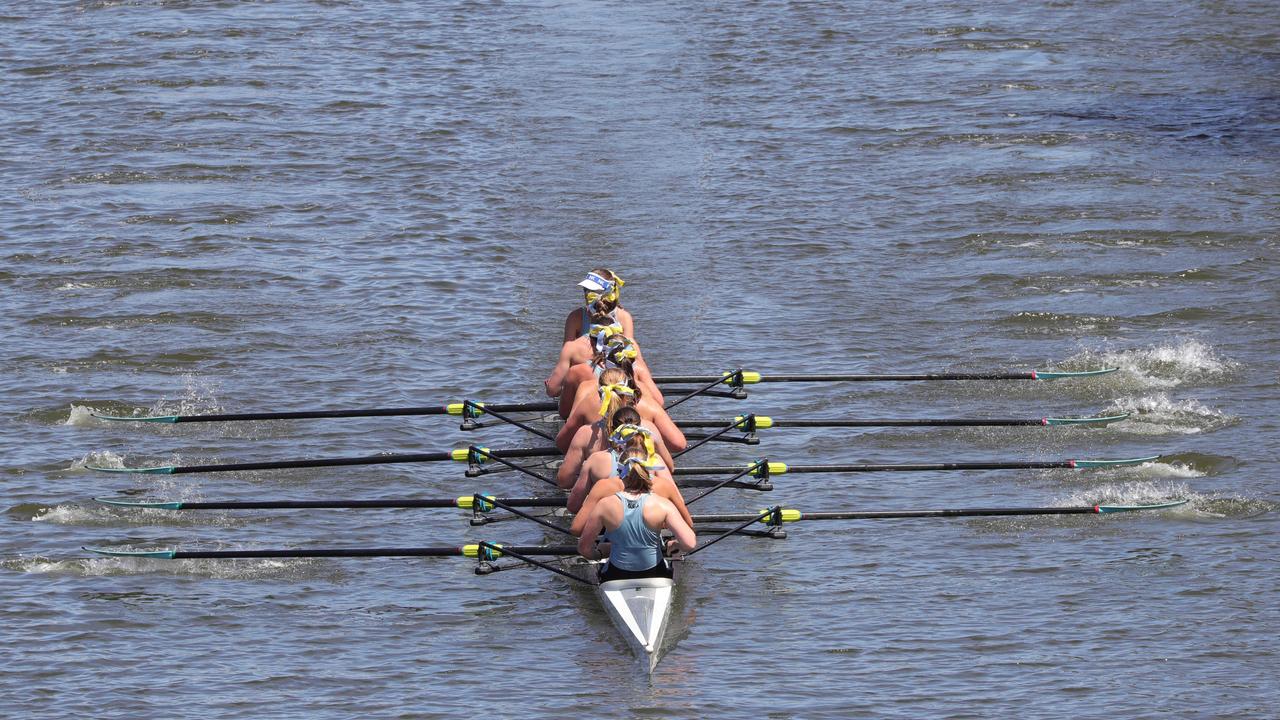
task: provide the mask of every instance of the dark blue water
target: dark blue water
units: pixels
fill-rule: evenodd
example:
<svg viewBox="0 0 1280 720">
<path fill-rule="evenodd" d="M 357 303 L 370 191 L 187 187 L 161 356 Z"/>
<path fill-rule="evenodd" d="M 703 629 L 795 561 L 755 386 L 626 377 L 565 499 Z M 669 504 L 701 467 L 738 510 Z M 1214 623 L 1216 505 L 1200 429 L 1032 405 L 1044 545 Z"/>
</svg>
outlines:
<svg viewBox="0 0 1280 720">
<path fill-rule="evenodd" d="M 1269 717 L 1277 701 L 1277 409 L 1280 69 L 1275 10 L 1263 2 L 1166 6 L 1076 2 L 1050 4 L 666 3 L 375 4 L 279 1 L 15 4 L 0 15 L 5 131 L 0 137 L 0 365 L 5 623 L 0 698 L 14 716 L 142 718 L 564 716 L 973 717 Z M 508 427 L 467 435 L 443 417 L 145 427 L 92 420 L 88 410 L 172 413 L 438 404 L 462 399 L 538 400 L 583 271 L 600 264 L 618 269 L 646 356 L 656 373 L 922 372 L 1120 367 L 1092 381 L 754 385 L 748 399 L 686 402 L 676 417 L 1030 417 L 1133 413 L 1107 428 L 764 430 L 760 447 L 717 445 L 690 454 L 689 464 L 923 462 L 1165 456 L 1132 468 L 776 476 L 774 492 L 719 491 L 694 510 L 747 512 L 775 503 L 808 510 L 1190 502 L 1178 510 L 1130 515 L 795 524 L 784 542 L 730 538 L 691 559 L 665 657 L 651 679 L 639 671 L 592 596 L 547 573 L 521 570 L 477 578 L 466 560 L 93 560 L 80 545 L 253 548 L 556 541 L 535 526 L 510 521 L 472 529 L 463 511 L 367 510 L 175 513 L 106 508 L 94 496 L 224 500 L 533 494 L 537 484 L 509 473 L 467 480 L 458 466 L 401 465 L 160 477 L 90 473 L 84 464 L 193 464 L 536 444 Z"/>
</svg>

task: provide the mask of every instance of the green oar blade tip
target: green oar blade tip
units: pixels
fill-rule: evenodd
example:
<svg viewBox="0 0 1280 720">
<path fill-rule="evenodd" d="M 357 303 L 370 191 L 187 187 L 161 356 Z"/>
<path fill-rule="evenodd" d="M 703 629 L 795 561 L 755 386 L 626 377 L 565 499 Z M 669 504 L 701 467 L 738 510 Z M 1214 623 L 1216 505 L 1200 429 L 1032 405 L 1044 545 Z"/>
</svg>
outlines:
<svg viewBox="0 0 1280 720">
<path fill-rule="evenodd" d="M 125 467 L 117 468 L 86 465 L 85 469 L 98 472 L 111 473 L 160 474 L 174 474 L 178 466 L 162 466 L 146 468 L 135 468 Z"/>
<path fill-rule="evenodd" d="M 1176 507 L 1190 503 L 1189 499 L 1183 498 L 1162 503 L 1133 505 L 1098 505 L 1096 510 L 1100 513 L 1111 513 L 1128 512 L 1165 509 Z"/>
<path fill-rule="evenodd" d="M 112 506 L 121 507 L 153 509 L 178 510 L 182 509 L 184 503 L 180 502 L 153 502 L 121 500 L 106 498 L 93 498 L 93 500 L 99 503 Z"/>
<path fill-rule="evenodd" d="M 151 416 L 118 416 L 92 411 L 89 414 L 94 418 L 100 420 L 114 422 L 137 422 L 166 423 L 171 424 L 177 422 L 179 416 L 175 415 Z"/>
<path fill-rule="evenodd" d="M 98 548 L 87 546 L 82 546 L 82 549 L 89 552 L 110 557 L 127 557 L 142 558 L 165 559 L 174 559 L 176 550 L 145 551 L 127 550 L 118 550 L 107 548 Z"/>
<path fill-rule="evenodd" d="M 1049 426 L 1068 425 L 1101 424 L 1108 424 L 1122 421 L 1127 419 L 1131 416 L 1130 412 L 1116 415 L 1099 417 L 1077 418 L 1056 418 L 1048 417 L 1044 418 L 1044 424 Z"/>
<path fill-rule="evenodd" d="M 1095 370 L 1081 371 L 1034 371 L 1036 380 L 1048 380 L 1083 377 L 1091 377 L 1103 375 L 1118 371 L 1119 367 L 1112 367 Z"/>
<path fill-rule="evenodd" d="M 1157 461 L 1163 456 L 1159 455 L 1148 456 L 1135 458 L 1108 460 L 1072 460 L 1073 466 L 1078 469 L 1083 468 L 1101 468 L 1138 465 Z"/>
</svg>

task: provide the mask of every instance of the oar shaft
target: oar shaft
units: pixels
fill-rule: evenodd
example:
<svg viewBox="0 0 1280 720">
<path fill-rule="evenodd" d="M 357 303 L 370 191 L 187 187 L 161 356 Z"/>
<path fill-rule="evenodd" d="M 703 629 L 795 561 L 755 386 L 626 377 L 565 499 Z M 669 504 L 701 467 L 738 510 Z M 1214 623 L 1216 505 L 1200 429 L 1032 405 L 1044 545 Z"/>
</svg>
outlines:
<svg viewBox="0 0 1280 720">
<path fill-rule="evenodd" d="M 1099 513 L 1098 506 L 1075 506 L 1071 507 L 989 508 L 933 509 L 893 511 L 804 512 L 800 520 L 829 520 L 881 519 L 896 518 L 945 517 L 1004 516 L 1091 514 Z"/>
<path fill-rule="evenodd" d="M 1004 516 L 1035 516 L 1089 514 L 1102 514 L 1169 509 L 1186 504 L 1186 499 L 1175 500 L 1141 505 L 1107 505 L 1039 507 L 966 508 L 944 509 L 803 512 L 798 510 L 781 508 L 768 510 L 753 514 L 725 514 L 692 516 L 695 523 L 741 522 L 757 519 L 767 522 L 775 519 L 784 523 L 809 520 L 822 521 L 909 518 Z"/>
<path fill-rule="evenodd" d="M 921 426 L 1040 426 L 1046 424 L 1045 418 L 916 418 L 837 419 L 771 418 L 770 428 L 831 428 L 854 427 L 898 427 Z M 735 421 L 731 419 L 684 419 L 676 421 L 676 425 L 682 428 L 723 427 Z"/>
<path fill-rule="evenodd" d="M 437 546 L 431 547 L 375 548 L 339 548 L 283 549 L 200 551 L 174 551 L 171 559 L 222 559 L 245 558 L 333 558 L 356 557 L 459 557 L 467 555 L 463 546 Z M 575 546 L 509 546 L 512 551 L 531 556 L 560 556 L 578 554 Z"/>
<path fill-rule="evenodd" d="M 386 464 L 447 461 L 452 459 L 451 454 L 446 452 L 436 453 L 393 454 L 357 457 L 308 459 L 304 460 L 274 461 L 178 466 L 174 467 L 171 474 L 287 469 Z"/>
<path fill-rule="evenodd" d="M 240 463 L 176 466 L 167 474 L 176 474 L 308 468 L 434 462 L 457 460 L 456 452 L 442 452 L 399 454 L 388 454 L 368 456 Z M 502 458 L 522 458 L 554 456 L 560 453 L 555 447 L 539 448 L 518 448 L 486 451 L 491 455 Z"/>
<path fill-rule="evenodd" d="M 971 470 L 1040 469 L 1069 468 L 1075 467 L 1073 460 L 1060 461 L 1030 462 L 970 462 L 903 464 L 848 464 L 826 465 L 787 465 L 783 472 L 788 473 L 902 472 L 925 471 Z M 735 473 L 742 471 L 742 466 L 704 466 L 700 467 L 678 467 L 673 470 L 673 475 L 695 475 Z"/>
<path fill-rule="evenodd" d="M 889 374 L 784 374 L 780 375 L 768 374 L 762 375 L 756 382 L 795 382 L 799 383 L 905 381 L 978 380 L 1033 380 L 1038 379 L 1035 371 L 1022 372 L 979 372 L 957 373 Z M 657 376 L 653 377 L 655 384 L 671 384 L 711 382 L 723 377 L 718 375 L 689 375 L 685 376 Z"/>
<path fill-rule="evenodd" d="M 421 416 L 449 414 L 447 406 L 428 406 L 424 407 L 370 408 L 341 410 L 293 411 L 244 413 L 228 413 L 197 415 L 185 415 L 175 416 L 173 422 L 178 423 L 275 420 L 401 416 Z"/>
<path fill-rule="evenodd" d="M 286 509 L 342 509 L 417 508 L 421 509 L 470 507 L 472 498 L 465 496 L 461 498 L 396 498 L 353 500 L 336 499 L 332 500 L 286 500 L 230 501 L 160 502 L 155 503 L 122 501 L 111 499 L 99 500 L 110 505 L 122 507 L 179 510 L 257 510 Z M 563 507 L 567 504 L 565 498 L 548 497 L 544 498 L 490 498 L 489 502 L 499 502 L 512 507 Z"/>
<path fill-rule="evenodd" d="M 221 422 L 271 420 L 324 419 L 363 417 L 462 415 L 463 403 L 451 403 L 446 405 L 376 408 L 235 413 L 223 413 L 191 415 L 141 416 L 134 417 L 94 414 L 102 420 L 171 423 Z M 485 410 L 500 412 L 547 412 L 556 410 L 558 406 L 553 400 L 543 402 L 478 404 Z"/>
</svg>

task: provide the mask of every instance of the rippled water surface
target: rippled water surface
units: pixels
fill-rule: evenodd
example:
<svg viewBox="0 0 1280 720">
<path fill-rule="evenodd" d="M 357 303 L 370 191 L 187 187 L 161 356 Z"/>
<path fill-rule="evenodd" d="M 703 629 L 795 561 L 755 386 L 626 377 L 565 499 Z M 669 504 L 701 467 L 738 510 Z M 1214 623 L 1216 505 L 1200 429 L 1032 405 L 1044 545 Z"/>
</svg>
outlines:
<svg viewBox="0 0 1280 720">
<path fill-rule="evenodd" d="M 613 2 L 505 3 L 195 2 L 11 3 L 0 15 L 5 131 L 0 137 L 1 488 L 4 706 L 22 717 L 774 717 L 1271 717 L 1278 700 L 1277 505 L 1280 189 L 1280 24 L 1270 3 L 953 3 Z M 88 411 L 190 413 L 437 404 L 460 399 L 538 400 L 582 272 L 600 263 L 618 269 L 648 362 L 658 374 L 954 371 L 1121 368 L 1098 380 L 757 385 L 747 400 L 701 399 L 682 404 L 677 417 L 1025 417 L 1133 414 L 1105 428 L 903 428 L 763 430 L 759 447 L 718 444 L 691 452 L 687 464 L 743 463 L 764 456 L 796 465 L 1164 456 L 1134 468 L 777 475 L 772 494 L 726 489 L 699 503 L 698 512 L 745 512 L 776 503 L 808 510 L 1048 506 L 1191 500 L 1177 510 L 1127 515 L 798 523 L 785 541 L 728 538 L 690 560 L 664 659 L 650 679 L 640 672 L 591 595 L 550 574 L 521 569 L 478 578 L 463 559 L 173 561 L 91 558 L 80 546 L 244 548 L 558 542 L 535 526 L 511 521 L 473 529 L 459 510 L 168 511 L 111 509 L 92 497 L 229 500 L 532 495 L 538 485 L 511 473 L 467 480 L 458 465 L 393 465 L 159 477 L 91 473 L 87 464 L 192 464 L 442 450 L 479 441 L 499 448 L 540 442 L 511 427 L 461 434 L 452 418 L 422 417 L 164 426 L 98 422 Z"/>
</svg>

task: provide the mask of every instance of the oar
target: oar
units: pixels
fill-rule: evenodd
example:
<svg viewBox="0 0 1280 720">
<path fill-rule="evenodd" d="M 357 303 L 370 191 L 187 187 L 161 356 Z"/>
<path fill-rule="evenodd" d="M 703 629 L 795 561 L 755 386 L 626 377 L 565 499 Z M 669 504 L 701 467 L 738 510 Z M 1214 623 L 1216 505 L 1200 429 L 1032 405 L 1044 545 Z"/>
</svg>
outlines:
<svg viewBox="0 0 1280 720">
<path fill-rule="evenodd" d="M 1134 458 L 1107 460 L 1010 461 L 964 462 L 917 464 L 844 464 L 822 465 L 789 465 L 785 463 L 762 460 L 747 466 L 676 467 L 673 475 L 698 475 L 738 473 L 749 467 L 756 478 L 789 473 L 841 473 L 973 470 L 1040 469 L 1073 469 L 1096 468 L 1137 465 L 1158 460 L 1161 455 Z"/>
<path fill-rule="evenodd" d="M 1013 507 L 866 511 L 844 511 L 806 512 L 796 509 L 768 509 L 756 514 L 717 514 L 692 516 L 695 523 L 740 522 L 756 519 L 773 524 L 791 522 L 907 518 L 944 517 L 1013 516 L 1090 514 L 1103 514 L 1167 509 L 1187 504 L 1188 499 L 1178 499 L 1161 503 L 1126 505 L 1101 505 L 1050 507 Z"/>
<path fill-rule="evenodd" d="M 156 559 L 306 558 L 379 557 L 462 557 L 493 560 L 508 554 L 512 556 L 571 556 L 577 554 L 577 547 L 572 545 L 505 546 L 491 542 L 459 546 L 440 546 L 385 548 L 331 548 L 186 551 L 174 549 L 145 551 L 81 546 L 86 551 L 105 556 Z M 1179 499 L 1162 503 L 1135 505 L 1103 505 L 1052 507 L 869 511 L 805 512 L 793 509 L 773 508 L 754 514 L 721 514 L 692 516 L 695 524 L 718 522 L 766 522 L 774 525 L 787 522 L 902 518 L 1100 514 L 1167 509 L 1185 504 L 1189 500 Z"/>
<path fill-rule="evenodd" d="M 133 501 L 108 498 L 93 498 L 97 502 L 117 507 L 174 510 L 236 510 L 259 509 L 323 509 L 364 508 L 448 508 L 477 509 L 482 512 L 487 512 L 495 507 L 494 503 L 515 507 L 566 507 L 566 497 L 524 498 L 497 498 L 485 495 L 469 495 L 453 498 L 420 498 L 349 500 L 340 499 L 324 500 L 210 501 L 176 502 L 154 501 Z"/>
<path fill-rule="evenodd" d="M 210 472 L 243 471 L 385 464 L 436 462 L 446 461 L 469 462 L 474 455 L 470 448 L 459 448 L 445 452 L 375 455 L 371 456 L 261 462 L 134 468 L 128 467 L 116 468 L 86 465 L 86 469 L 100 472 L 123 473 L 161 474 L 167 475 Z M 554 447 L 491 450 L 484 448 L 476 448 L 493 458 L 523 458 L 557 456 L 561 453 Z"/>
<path fill-rule="evenodd" d="M 95 497 L 97 502 L 120 507 L 174 510 L 314 509 L 357 508 L 448 508 L 477 509 L 483 513 L 492 510 L 496 503 L 513 507 L 566 507 L 565 498 L 499 498 L 472 495 L 452 498 L 351 500 L 206 502 L 162 502 L 126 501 Z M 795 522 L 803 520 L 844 520 L 931 517 L 960 517 L 1014 515 L 1050 515 L 1111 513 L 1169 508 L 1185 504 L 1188 500 L 1180 499 L 1164 503 L 1132 505 L 1100 505 L 1065 507 L 993 508 L 865 511 L 804 512 L 794 509 L 780 509 L 777 522 Z M 758 517 L 771 521 L 764 513 L 772 513 L 771 509 L 755 514 L 714 514 L 693 516 L 695 523 L 741 522 Z"/>
<path fill-rule="evenodd" d="M 467 401 L 444 405 L 417 407 L 403 407 L 276 412 L 235 413 L 192 415 L 120 416 L 91 412 L 91 416 L 99 420 L 165 423 L 220 422 L 295 419 L 445 415 L 463 415 Z M 522 403 L 472 403 L 474 414 L 483 414 L 483 409 L 487 408 L 497 412 L 547 412 L 557 410 L 559 405 L 553 401 Z"/>
<path fill-rule="evenodd" d="M 1049 417 L 1031 418 L 924 418 L 868 419 L 777 418 L 754 415 L 742 415 L 729 419 L 683 419 L 675 421 L 676 426 L 683 428 L 722 427 L 732 424 L 735 428 L 745 432 L 773 428 L 802 428 L 885 427 L 937 426 L 986 427 L 1011 426 L 1057 426 L 1107 424 L 1126 420 L 1131 414 L 1125 413 L 1111 416 L 1060 418 Z"/>
<path fill-rule="evenodd" d="M 1007 372 L 967 372 L 911 374 L 788 374 L 770 375 L 753 371 L 738 370 L 725 372 L 720 375 L 656 376 L 652 379 L 658 384 L 702 383 L 722 380 L 732 386 L 770 382 L 796 382 L 800 383 L 823 382 L 919 381 L 976 380 L 1048 380 L 1099 376 L 1117 371 L 1118 367 L 1081 371 L 1048 371 L 1038 370 Z"/>
<path fill-rule="evenodd" d="M 568 556 L 577 554 L 577 546 L 565 545 L 504 546 L 499 544 L 483 543 L 458 546 L 443 546 L 372 548 L 327 548 L 185 551 L 174 549 L 149 551 L 127 550 L 81 546 L 85 550 L 96 554 L 117 557 L 161 559 L 297 558 L 376 557 L 463 557 L 492 560 L 509 553 L 530 556 Z"/>
</svg>

